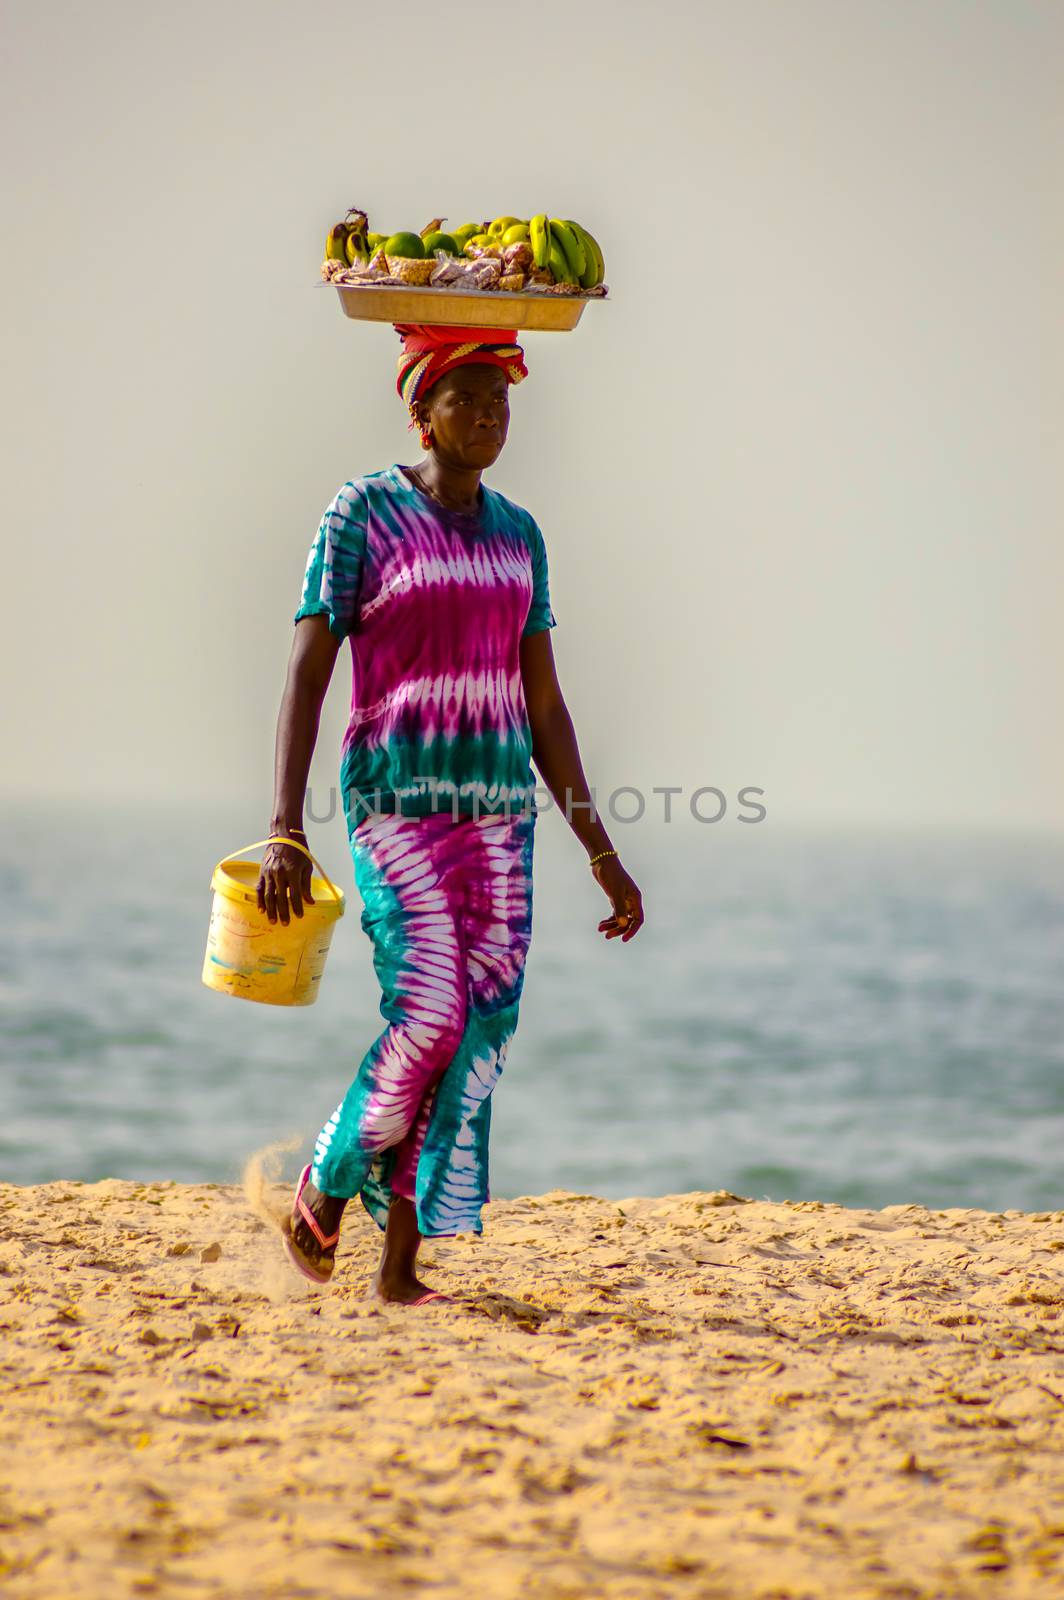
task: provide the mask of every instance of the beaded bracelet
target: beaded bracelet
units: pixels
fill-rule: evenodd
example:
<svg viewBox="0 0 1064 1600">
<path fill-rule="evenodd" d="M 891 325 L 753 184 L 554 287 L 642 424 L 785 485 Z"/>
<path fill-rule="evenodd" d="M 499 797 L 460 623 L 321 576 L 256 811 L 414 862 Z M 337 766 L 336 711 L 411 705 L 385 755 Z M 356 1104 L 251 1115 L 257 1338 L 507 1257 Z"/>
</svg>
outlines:
<svg viewBox="0 0 1064 1600">
<path fill-rule="evenodd" d="M 588 865 L 591 866 L 596 862 L 604 857 L 617 854 L 617 851 L 611 849 L 601 852 L 590 859 Z"/>
</svg>

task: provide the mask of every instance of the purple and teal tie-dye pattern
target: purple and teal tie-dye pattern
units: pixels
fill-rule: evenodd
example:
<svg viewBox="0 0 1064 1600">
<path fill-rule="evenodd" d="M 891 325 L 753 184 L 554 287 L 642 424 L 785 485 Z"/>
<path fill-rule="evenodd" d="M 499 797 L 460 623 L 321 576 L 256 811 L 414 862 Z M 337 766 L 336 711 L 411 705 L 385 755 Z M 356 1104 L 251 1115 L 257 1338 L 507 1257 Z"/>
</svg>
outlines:
<svg viewBox="0 0 1064 1600">
<path fill-rule="evenodd" d="M 372 814 L 460 815 L 537 810 L 530 764 L 532 740 L 520 676 L 520 638 L 556 624 L 549 598 L 547 558 L 542 533 L 530 513 L 483 483 L 480 514 L 452 513 L 433 501 L 396 466 L 346 482 L 325 511 L 310 551 L 296 619 L 323 613 L 337 639 L 351 638 L 353 670 L 351 712 L 341 751 L 340 780 L 349 834 L 360 819 Z"/>
<path fill-rule="evenodd" d="M 520 639 L 554 624 L 543 535 L 529 513 L 483 483 L 479 514 L 449 513 L 395 467 L 347 482 L 327 508 L 311 548 L 297 618 L 324 613 L 335 637 L 352 640 L 352 710 L 342 746 L 340 777 L 364 929 L 372 942 L 386 1028 L 366 1052 L 351 1087 L 317 1139 L 311 1180 L 324 1194 L 356 1196 L 383 1230 L 394 1194 L 415 1203 L 419 1232 L 430 1237 L 480 1231 L 488 1190 L 490 1099 L 514 1031 L 531 933 L 533 840 L 537 811 L 530 763 L 532 740 L 520 669 Z"/>
<path fill-rule="evenodd" d="M 317 1138 L 311 1177 L 320 1192 L 349 1198 L 359 1194 L 369 1215 L 384 1229 L 393 1194 L 414 1200 L 419 1232 L 430 1237 L 482 1231 L 481 1208 L 489 1200 L 488 1161 L 491 1097 L 516 1026 L 532 923 L 532 869 L 536 813 L 530 811 L 507 816 L 486 814 L 475 817 L 376 815 L 359 821 L 350 838 L 357 886 L 364 903 L 361 924 L 372 941 L 386 1027 L 365 1054 L 350 1089 Z"/>
</svg>

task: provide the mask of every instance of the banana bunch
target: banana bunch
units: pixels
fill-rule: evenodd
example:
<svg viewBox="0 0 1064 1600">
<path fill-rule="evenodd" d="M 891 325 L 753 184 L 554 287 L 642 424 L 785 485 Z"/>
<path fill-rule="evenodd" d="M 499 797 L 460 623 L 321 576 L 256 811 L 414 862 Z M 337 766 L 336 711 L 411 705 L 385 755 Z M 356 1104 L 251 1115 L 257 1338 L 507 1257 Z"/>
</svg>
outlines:
<svg viewBox="0 0 1064 1600">
<path fill-rule="evenodd" d="M 590 289 L 602 283 L 605 273 L 603 254 L 597 241 L 589 231 L 574 221 L 548 217 L 539 213 L 529 223 L 529 238 L 536 267 L 549 269 L 556 283 L 566 283 Z"/>
<path fill-rule="evenodd" d="M 348 268 L 368 268 L 371 276 L 377 269 L 408 282 L 427 282 L 438 252 L 457 258 L 505 257 L 509 272 L 515 260 L 530 283 L 560 289 L 606 292 L 602 287 L 605 271 L 602 251 L 595 237 L 578 222 L 538 214 L 527 220 L 507 214 L 485 222 L 470 222 L 444 232 L 445 217 L 435 218 L 418 232 L 404 230 L 388 235 L 369 231 L 367 213 L 353 206 L 326 235 L 323 276 L 332 277 Z"/>
<path fill-rule="evenodd" d="M 368 230 L 368 218 L 364 212 L 353 207 L 348 209 L 344 220 L 333 227 L 327 235 L 325 245 L 325 261 L 336 261 L 352 267 L 359 260 L 369 263 L 371 253 Z"/>
</svg>

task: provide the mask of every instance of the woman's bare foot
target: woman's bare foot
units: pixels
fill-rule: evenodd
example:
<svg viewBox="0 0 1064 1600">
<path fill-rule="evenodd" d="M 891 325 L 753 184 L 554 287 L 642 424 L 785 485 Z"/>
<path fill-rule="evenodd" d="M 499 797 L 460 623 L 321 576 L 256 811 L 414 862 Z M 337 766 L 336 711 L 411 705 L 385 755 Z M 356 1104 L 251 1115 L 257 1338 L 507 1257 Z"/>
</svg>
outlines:
<svg viewBox="0 0 1064 1600">
<path fill-rule="evenodd" d="M 335 1257 L 335 1245 L 324 1251 L 310 1226 L 299 1212 L 295 1210 L 290 1223 L 292 1243 L 313 1269 L 326 1273 L 333 1265 Z M 315 1218 L 324 1236 L 328 1238 L 337 1231 L 347 1200 L 343 1198 L 325 1195 L 318 1191 L 308 1177 L 302 1192 L 302 1201 Z"/>
<path fill-rule="evenodd" d="M 390 1272 L 386 1272 L 382 1262 L 372 1280 L 374 1293 L 377 1298 L 390 1303 L 409 1304 L 430 1292 L 430 1287 L 419 1279 L 412 1271 L 408 1273 L 399 1273 L 393 1268 Z"/>
<path fill-rule="evenodd" d="M 422 1239 L 417 1227 L 416 1207 L 410 1199 L 395 1195 L 390 1206 L 381 1259 L 372 1281 L 375 1297 L 390 1303 L 410 1304 L 434 1291 L 416 1276 L 415 1260 Z"/>
</svg>

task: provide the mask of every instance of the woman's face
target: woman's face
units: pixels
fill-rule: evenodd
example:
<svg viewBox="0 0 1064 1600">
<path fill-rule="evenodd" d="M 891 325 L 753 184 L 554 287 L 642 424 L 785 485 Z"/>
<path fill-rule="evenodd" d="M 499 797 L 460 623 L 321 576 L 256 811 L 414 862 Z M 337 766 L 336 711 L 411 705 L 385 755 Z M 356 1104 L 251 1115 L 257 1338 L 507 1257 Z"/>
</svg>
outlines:
<svg viewBox="0 0 1064 1600">
<path fill-rule="evenodd" d="M 506 440 L 509 420 L 508 380 L 502 370 L 494 365 L 478 362 L 455 368 L 436 382 L 428 392 L 419 409 L 432 434 L 432 451 L 444 465 L 465 469 L 484 470 L 496 460 Z"/>
</svg>

